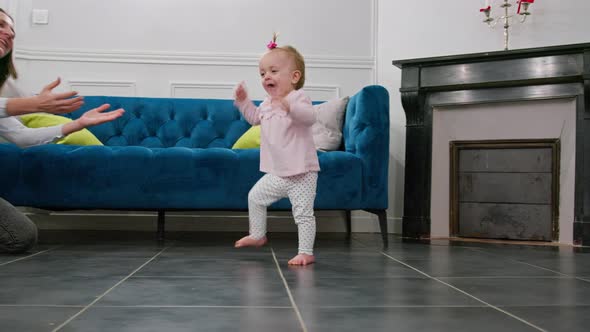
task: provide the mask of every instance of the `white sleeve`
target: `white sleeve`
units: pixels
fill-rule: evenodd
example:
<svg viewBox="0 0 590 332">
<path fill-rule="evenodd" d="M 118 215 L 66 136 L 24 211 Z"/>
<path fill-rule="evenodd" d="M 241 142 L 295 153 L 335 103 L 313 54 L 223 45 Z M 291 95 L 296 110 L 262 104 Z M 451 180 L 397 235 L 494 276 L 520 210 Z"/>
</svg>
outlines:
<svg viewBox="0 0 590 332">
<path fill-rule="evenodd" d="M 29 97 L 34 95 L 34 93 L 29 93 L 20 88 L 17 82 L 12 78 L 8 78 L 5 82 L 0 91 L 0 95 L 1 97 L 10 98 L 25 97 Z"/>
<path fill-rule="evenodd" d="M 22 147 L 26 147 L 51 143 L 63 137 L 62 130 L 63 125 L 39 128 L 29 128 L 25 126 L 15 117 L 6 117 L 4 118 L 0 118 L 0 137 L 4 138 L 8 141 Z"/>
<path fill-rule="evenodd" d="M 8 116 L 6 112 L 6 108 L 7 98 L 4 98 L 0 97 L 0 118 L 4 118 Z"/>
<path fill-rule="evenodd" d="M 19 87 L 13 78 L 8 78 L 5 82 L 0 91 L 0 118 L 3 118 L 9 116 L 6 111 L 6 104 L 9 98 L 28 97 L 33 95 L 27 93 L 21 89 Z"/>
<path fill-rule="evenodd" d="M 8 79 L 5 83 L 0 93 L 0 137 L 21 147 L 26 147 L 51 143 L 63 137 L 62 130 L 63 125 L 39 128 L 29 128 L 23 125 L 17 117 L 6 115 L 6 105 L 8 98 L 20 97 L 24 97 L 28 96 L 25 92 L 20 89 L 13 79 Z"/>
</svg>

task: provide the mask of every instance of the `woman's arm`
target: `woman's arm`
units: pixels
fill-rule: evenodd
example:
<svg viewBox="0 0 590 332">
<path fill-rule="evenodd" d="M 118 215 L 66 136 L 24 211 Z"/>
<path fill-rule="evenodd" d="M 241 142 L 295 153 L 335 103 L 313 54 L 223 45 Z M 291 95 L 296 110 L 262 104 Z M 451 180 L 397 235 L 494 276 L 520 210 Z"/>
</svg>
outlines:
<svg viewBox="0 0 590 332">
<path fill-rule="evenodd" d="M 63 137 L 62 129 L 63 125 L 40 128 L 29 128 L 25 126 L 15 117 L 8 117 L 4 118 L 0 118 L 0 136 L 4 138 L 8 141 L 17 145 L 20 147 L 26 147 L 51 143 Z"/>
<path fill-rule="evenodd" d="M 12 116 L 38 112 L 43 112 L 55 114 L 60 114 L 69 113 L 74 111 L 83 105 L 83 99 L 81 96 L 73 97 L 78 93 L 74 91 L 61 93 L 53 93 L 52 90 L 60 84 L 61 80 L 58 78 L 43 88 L 43 90 L 37 95 L 29 97 L 7 98 L 0 98 L 0 117 Z"/>
<path fill-rule="evenodd" d="M 24 97 L 25 95 L 12 80 L 8 80 L 2 88 L 2 96 L 11 98 L 0 98 L 0 136 L 13 143 L 21 147 L 26 147 L 51 143 L 59 139 L 72 133 L 91 126 L 114 120 L 123 114 L 125 110 L 121 109 L 105 113 L 101 113 L 111 106 L 106 104 L 85 113 L 79 118 L 66 124 L 48 127 L 36 128 L 29 128 L 23 125 L 18 119 L 7 114 L 6 110 L 13 114 L 16 108 L 16 114 L 24 114 L 23 110 L 32 109 L 41 109 L 50 110 L 51 100 L 58 102 L 60 98 L 74 95 L 75 92 L 60 94 L 52 94 L 51 90 L 59 84 L 59 79 L 45 87 L 40 95 L 42 98 L 33 99 L 40 96 L 28 97 Z M 81 97 L 68 100 L 70 109 L 66 108 L 66 112 L 75 110 L 81 106 L 82 102 L 76 102 L 75 99 L 81 100 Z M 35 102 L 42 102 L 36 105 Z M 6 107 L 7 102 L 10 106 Z"/>
<path fill-rule="evenodd" d="M 96 125 L 113 120 L 123 115 L 124 109 L 118 109 L 110 112 L 102 113 L 111 106 L 107 104 L 102 105 L 83 114 L 80 118 L 62 125 L 38 128 L 29 128 L 25 126 L 15 117 L 0 118 L 0 136 L 20 147 L 27 147 L 51 143 L 72 133 L 94 125 Z"/>
<path fill-rule="evenodd" d="M 121 108 L 113 111 L 102 113 L 111 107 L 109 104 L 104 104 L 87 112 L 86 112 L 81 116 L 77 119 L 71 122 L 64 124 L 62 128 L 62 132 L 64 136 L 69 134 L 86 128 L 92 126 L 100 124 L 111 121 L 123 115 L 125 111 Z"/>
</svg>

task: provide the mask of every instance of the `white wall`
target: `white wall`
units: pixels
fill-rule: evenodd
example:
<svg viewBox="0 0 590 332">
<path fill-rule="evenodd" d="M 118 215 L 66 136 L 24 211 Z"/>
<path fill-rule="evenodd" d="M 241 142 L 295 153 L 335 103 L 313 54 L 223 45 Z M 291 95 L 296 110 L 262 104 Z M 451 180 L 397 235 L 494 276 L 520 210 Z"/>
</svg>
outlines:
<svg viewBox="0 0 590 332">
<path fill-rule="evenodd" d="M 491 30 L 482 22 L 483 16 L 479 11 L 485 0 L 456 0 L 448 1 L 430 0 L 414 1 L 392 0 L 378 0 L 377 57 L 377 81 L 388 88 L 391 102 L 390 187 L 390 203 L 389 216 L 396 221 L 396 230 L 403 213 L 403 195 L 405 148 L 405 115 L 401 104 L 399 90 L 401 78 L 401 70 L 392 65 L 392 60 L 406 59 L 503 50 L 503 30 L 500 24 Z M 546 0 L 537 0 L 530 8 L 532 14 L 524 24 L 516 23 L 510 29 L 510 49 L 537 47 L 590 42 L 590 21 L 586 18 L 590 10 L 590 0 L 570 0 L 566 1 Z M 494 15 L 498 15 L 503 0 L 491 0 Z M 514 4 L 514 0 L 509 1 Z"/>
<path fill-rule="evenodd" d="M 375 82 L 374 27 L 373 1 L 341 0 L 264 1 L 260 0 L 169 0 L 165 1 L 135 0 L 102 1 L 92 0 L 66 0 L 54 1 L 32 0 L 13 0 L 17 8 L 15 15 L 17 23 L 16 55 L 24 87 L 36 89 L 60 74 L 71 88 L 79 89 L 82 94 L 112 94 L 165 97 L 170 96 L 231 98 L 232 86 L 245 79 L 256 98 L 264 95 L 257 76 L 258 57 L 264 52 L 274 30 L 280 32 L 279 44 L 293 44 L 306 56 L 308 71 L 306 85 L 313 99 L 323 99 L 352 94 L 364 85 Z M 44 9 L 49 11 L 49 25 L 31 24 L 32 9 Z M 333 8 L 339 8 L 336 20 Z"/>
</svg>

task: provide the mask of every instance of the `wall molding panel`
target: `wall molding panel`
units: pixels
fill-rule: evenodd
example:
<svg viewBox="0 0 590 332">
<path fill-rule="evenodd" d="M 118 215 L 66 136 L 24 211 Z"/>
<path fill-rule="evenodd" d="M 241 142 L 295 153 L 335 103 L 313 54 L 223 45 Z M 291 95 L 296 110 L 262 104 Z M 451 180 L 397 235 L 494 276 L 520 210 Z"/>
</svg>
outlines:
<svg viewBox="0 0 590 332">
<path fill-rule="evenodd" d="M 118 81 L 96 80 L 68 80 L 67 83 L 70 90 L 76 91 L 81 95 L 99 95 L 122 96 L 136 96 L 136 82 L 132 81 Z"/>
<path fill-rule="evenodd" d="M 332 85 L 322 85 L 306 84 L 304 88 L 305 91 L 312 100 L 327 100 L 335 98 L 340 98 L 340 86 Z"/>
<path fill-rule="evenodd" d="M 201 82 L 170 82 L 170 97 L 179 98 L 215 98 L 226 99 L 233 94 L 234 87 L 238 84 L 237 82 L 233 83 L 202 82 Z"/>
</svg>

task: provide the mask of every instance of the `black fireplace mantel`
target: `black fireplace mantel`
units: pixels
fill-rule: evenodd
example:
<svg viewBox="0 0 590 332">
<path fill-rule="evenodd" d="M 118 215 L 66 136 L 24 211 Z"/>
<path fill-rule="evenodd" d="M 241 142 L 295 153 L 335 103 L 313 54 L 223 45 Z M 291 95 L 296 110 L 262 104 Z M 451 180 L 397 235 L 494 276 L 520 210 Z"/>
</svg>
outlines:
<svg viewBox="0 0 590 332">
<path fill-rule="evenodd" d="M 434 107 L 529 100 L 566 98 L 576 98 L 576 120 L 574 230 L 574 244 L 590 245 L 590 43 L 526 49 L 402 60 L 393 61 L 393 65 L 402 69 L 401 98 L 407 120 L 403 225 L 403 236 L 411 238 L 425 238 L 430 236 L 431 173 L 432 161 L 432 113 Z"/>
</svg>

